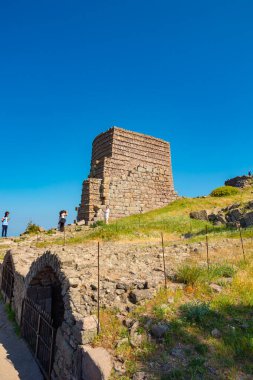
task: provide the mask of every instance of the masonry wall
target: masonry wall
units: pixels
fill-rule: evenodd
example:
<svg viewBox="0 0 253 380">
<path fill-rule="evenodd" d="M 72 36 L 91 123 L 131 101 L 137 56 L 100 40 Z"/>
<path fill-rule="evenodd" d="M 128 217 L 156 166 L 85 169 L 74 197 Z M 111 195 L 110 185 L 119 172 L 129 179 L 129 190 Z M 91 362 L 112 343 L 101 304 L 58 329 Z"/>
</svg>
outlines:
<svg viewBox="0 0 253 380">
<path fill-rule="evenodd" d="M 84 181 L 81 202 L 78 213 L 78 220 L 84 220 L 88 224 L 101 218 L 101 211 L 108 203 L 111 211 L 111 218 L 117 218 L 150 210 L 164 206 L 176 198 L 177 196 L 174 190 L 171 163 L 170 144 L 164 141 L 150 136 L 128 131 L 120 128 L 114 127 L 94 138 L 93 146 L 90 175 L 88 180 Z M 94 180 L 96 184 L 96 189 L 94 189 Z"/>
</svg>

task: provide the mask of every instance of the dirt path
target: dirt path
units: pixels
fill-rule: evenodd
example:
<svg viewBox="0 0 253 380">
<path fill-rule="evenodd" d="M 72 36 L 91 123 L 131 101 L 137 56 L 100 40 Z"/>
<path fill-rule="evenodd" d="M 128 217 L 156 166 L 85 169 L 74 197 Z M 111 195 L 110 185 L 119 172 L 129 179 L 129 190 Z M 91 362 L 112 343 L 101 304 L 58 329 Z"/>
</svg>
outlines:
<svg viewBox="0 0 253 380">
<path fill-rule="evenodd" d="M 0 380 L 43 380 L 43 377 L 34 359 L 25 342 L 15 334 L 12 324 L 8 320 L 6 314 L 4 310 L 4 305 L 0 301 Z"/>
</svg>

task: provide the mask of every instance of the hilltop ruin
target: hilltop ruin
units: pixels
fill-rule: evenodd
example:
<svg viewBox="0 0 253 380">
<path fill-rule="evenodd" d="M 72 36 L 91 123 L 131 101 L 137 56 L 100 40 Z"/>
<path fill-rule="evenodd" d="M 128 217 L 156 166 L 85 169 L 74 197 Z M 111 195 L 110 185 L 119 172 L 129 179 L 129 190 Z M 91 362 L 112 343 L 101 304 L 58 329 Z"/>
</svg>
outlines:
<svg viewBox="0 0 253 380">
<path fill-rule="evenodd" d="M 157 208 L 162 207 L 174 200 L 177 196 L 174 190 L 172 171 L 170 146 L 168 142 L 146 135 L 129 131 L 116 127 L 112 127 L 111 129 L 97 136 L 93 142 L 91 165 L 90 173 L 88 179 L 83 182 L 82 195 L 77 217 L 78 221 L 84 220 L 87 225 L 101 218 L 102 211 L 106 204 L 110 205 L 111 217 L 114 219 L 151 210 Z"/>
</svg>

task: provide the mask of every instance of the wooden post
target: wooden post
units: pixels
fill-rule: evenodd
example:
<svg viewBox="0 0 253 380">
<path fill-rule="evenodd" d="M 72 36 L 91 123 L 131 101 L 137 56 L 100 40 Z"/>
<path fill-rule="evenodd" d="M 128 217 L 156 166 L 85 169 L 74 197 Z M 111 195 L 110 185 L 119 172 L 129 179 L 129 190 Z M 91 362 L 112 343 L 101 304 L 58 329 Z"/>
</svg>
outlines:
<svg viewBox="0 0 253 380">
<path fill-rule="evenodd" d="M 165 289 L 167 289 L 167 283 L 166 270 L 165 255 L 164 239 L 163 233 L 161 231 L 162 244 L 163 260 L 164 277 Z"/>
<path fill-rule="evenodd" d="M 98 262 L 98 270 L 97 287 L 97 307 L 98 307 L 97 311 L 98 317 L 97 334 L 101 333 L 100 332 L 100 244 L 98 241 L 98 254 L 97 258 Z"/>
<path fill-rule="evenodd" d="M 210 267 L 209 258 L 209 251 L 208 236 L 208 229 L 206 224 L 206 251 L 207 257 L 206 255 L 207 262 L 207 266 L 209 272 Z"/>
<path fill-rule="evenodd" d="M 243 240 L 241 228 L 240 224 L 239 226 L 240 238 L 241 242 L 243 257 L 245 263 L 246 261 L 245 252 Z"/>
</svg>

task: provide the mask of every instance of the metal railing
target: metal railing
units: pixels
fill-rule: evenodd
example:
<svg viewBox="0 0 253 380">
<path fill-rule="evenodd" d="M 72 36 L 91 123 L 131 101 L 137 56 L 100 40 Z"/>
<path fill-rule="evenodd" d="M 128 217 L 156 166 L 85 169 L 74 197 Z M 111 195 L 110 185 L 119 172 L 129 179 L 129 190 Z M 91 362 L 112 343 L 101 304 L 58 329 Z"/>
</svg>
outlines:
<svg viewBox="0 0 253 380">
<path fill-rule="evenodd" d="M 30 299 L 26 297 L 23 302 L 22 314 L 21 327 L 21 333 L 23 337 L 28 343 L 43 374 L 47 380 L 50 380 L 53 361 L 53 355 L 55 334 L 55 330 L 53 326 L 53 322 L 50 316 Z"/>
</svg>

